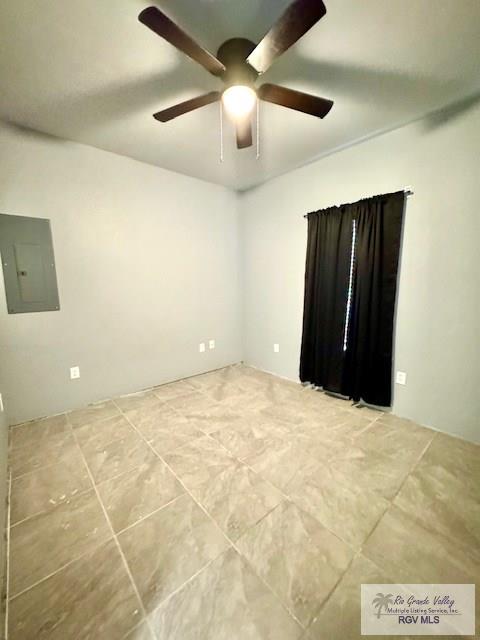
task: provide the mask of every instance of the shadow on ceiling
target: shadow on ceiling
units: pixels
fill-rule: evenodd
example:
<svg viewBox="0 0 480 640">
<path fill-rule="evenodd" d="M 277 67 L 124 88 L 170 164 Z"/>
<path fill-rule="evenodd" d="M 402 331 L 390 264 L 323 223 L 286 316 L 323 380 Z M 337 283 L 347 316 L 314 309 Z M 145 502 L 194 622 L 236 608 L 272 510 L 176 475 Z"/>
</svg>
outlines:
<svg viewBox="0 0 480 640">
<path fill-rule="evenodd" d="M 452 103 L 441 109 L 435 111 L 424 118 L 424 125 L 426 130 L 433 130 L 451 123 L 479 105 L 480 105 L 480 91 L 478 91 L 467 97 Z"/>
<path fill-rule="evenodd" d="M 311 92 L 333 100 L 339 100 L 343 96 L 355 98 L 362 102 L 377 104 L 379 108 L 398 105 L 417 104 L 426 94 L 430 101 L 442 98 L 446 93 L 461 89 L 457 81 L 441 81 L 428 77 L 415 75 L 399 70 L 388 70 L 328 61 L 315 60 L 305 57 L 293 50 L 268 73 L 269 81 L 284 83 L 299 82 Z"/>
</svg>

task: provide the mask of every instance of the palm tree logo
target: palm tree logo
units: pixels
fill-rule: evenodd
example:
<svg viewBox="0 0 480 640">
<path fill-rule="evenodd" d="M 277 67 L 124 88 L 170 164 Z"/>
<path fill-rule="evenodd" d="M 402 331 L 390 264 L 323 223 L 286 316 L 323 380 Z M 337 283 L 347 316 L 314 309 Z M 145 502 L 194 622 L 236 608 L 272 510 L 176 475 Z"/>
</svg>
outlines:
<svg viewBox="0 0 480 640">
<path fill-rule="evenodd" d="M 377 593 L 375 597 L 372 602 L 373 606 L 378 609 L 377 613 L 377 617 L 379 620 L 381 613 L 382 609 L 387 609 L 388 606 L 393 604 L 393 599 L 392 601 L 393 594 L 388 594 L 384 595 L 383 593 Z"/>
</svg>

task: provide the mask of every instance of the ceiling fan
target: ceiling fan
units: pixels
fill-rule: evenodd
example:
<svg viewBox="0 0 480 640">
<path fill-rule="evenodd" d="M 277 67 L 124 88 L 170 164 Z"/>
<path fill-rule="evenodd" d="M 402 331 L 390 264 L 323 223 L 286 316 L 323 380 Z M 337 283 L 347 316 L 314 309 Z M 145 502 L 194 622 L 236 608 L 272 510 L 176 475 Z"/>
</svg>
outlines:
<svg viewBox="0 0 480 640">
<path fill-rule="evenodd" d="M 198 44 L 185 32 L 156 7 L 152 6 L 145 9 L 139 14 L 139 21 L 205 68 L 210 73 L 220 78 L 226 87 L 221 91 L 213 91 L 188 100 L 154 114 L 157 121 L 166 122 L 201 107 L 221 100 L 227 112 L 235 120 L 237 147 L 241 149 L 252 145 L 252 114 L 258 98 L 263 100 L 321 118 L 325 117 L 333 106 L 333 101 L 277 85 L 266 83 L 255 89 L 257 78 L 266 71 L 276 59 L 297 41 L 327 13 L 322 0 L 295 0 L 257 45 L 246 38 L 232 38 L 223 43 L 215 56 Z"/>
</svg>

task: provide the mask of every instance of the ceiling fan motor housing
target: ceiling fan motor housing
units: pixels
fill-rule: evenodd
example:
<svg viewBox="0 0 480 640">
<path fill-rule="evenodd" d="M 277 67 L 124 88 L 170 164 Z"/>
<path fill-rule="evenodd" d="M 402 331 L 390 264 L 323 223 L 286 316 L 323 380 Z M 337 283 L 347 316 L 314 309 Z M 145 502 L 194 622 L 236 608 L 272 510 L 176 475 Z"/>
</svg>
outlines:
<svg viewBox="0 0 480 640">
<path fill-rule="evenodd" d="M 321 118 L 326 117 L 333 105 L 333 101 L 270 83 L 264 83 L 256 90 L 255 85 L 258 77 L 267 71 L 274 61 L 294 44 L 325 15 L 326 9 L 322 0 L 292 0 L 290 5 L 257 44 L 245 38 L 233 38 L 226 41 L 218 48 L 217 57 L 200 45 L 156 6 L 146 7 L 139 15 L 140 22 L 200 65 L 211 74 L 221 80 L 224 85 L 222 90 L 214 90 L 157 112 L 153 117 L 160 122 L 167 122 L 197 109 L 221 100 L 226 109 L 236 118 L 237 148 L 245 148 L 252 145 L 252 121 L 244 116 L 252 111 L 254 104 L 261 100 Z"/>
<path fill-rule="evenodd" d="M 247 39 L 241 38 L 233 38 L 224 42 L 217 51 L 217 58 L 225 65 L 226 69 L 221 78 L 224 83 L 227 87 L 235 85 L 243 85 L 253 87 L 259 75 L 253 67 L 249 65 L 246 59 L 251 52 L 255 49 L 256 44 Z"/>
</svg>

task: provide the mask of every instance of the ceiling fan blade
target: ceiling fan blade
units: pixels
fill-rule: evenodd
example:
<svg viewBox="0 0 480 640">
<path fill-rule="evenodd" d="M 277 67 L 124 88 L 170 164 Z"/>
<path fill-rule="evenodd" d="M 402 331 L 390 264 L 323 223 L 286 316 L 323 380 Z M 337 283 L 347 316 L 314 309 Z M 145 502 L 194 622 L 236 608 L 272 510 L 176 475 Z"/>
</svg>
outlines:
<svg viewBox="0 0 480 640">
<path fill-rule="evenodd" d="M 296 42 L 317 22 L 326 14 L 326 9 L 322 0 L 295 0 L 286 10 L 279 19 L 271 28 L 247 58 L 248 63 L 261 74 L 265 72 L 278 57 Z"/>
<path fill-rule="evenodd" d="M 152 6 L 143 10 L 138 16 L 138 20 L 192 59 L 200 64 L 209 72 L 217 76 L 222 74 L 226 69 L 224 65 L 213 55 L 197 43 L 186 33 L 156 7 Z"/>
<path fill-rule="evenodd" d="M 219 100 L 221 96 L 221 93 L 217 91 L 213 91 L 208 93 L 183 102 L 163 110 L 154 114 L 154 118 L 162 122 L 167 122 L 179 116 Z"/>
<path fill-rule="evenodd" d="M 260 99 L 291 109 L 303 112 L 323 119 L 329 112 L 333 106 L 334 102 L 330 100 L 287 88 L 278 85 L 270 84 L 264 84 L 258 89 L 257 93 Z"/>
<path fill-rule="evenodd" d="M 252 129 L 252 120 L 250 116 L 240 119 L 236 120 L 236 134 L 237 148 L 240 149 L 246 148 L 252 146 L 253 142 Z"/>
</svg>

